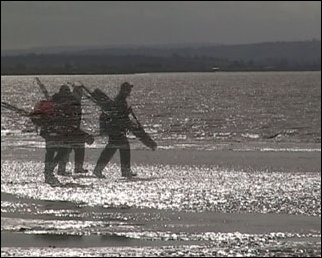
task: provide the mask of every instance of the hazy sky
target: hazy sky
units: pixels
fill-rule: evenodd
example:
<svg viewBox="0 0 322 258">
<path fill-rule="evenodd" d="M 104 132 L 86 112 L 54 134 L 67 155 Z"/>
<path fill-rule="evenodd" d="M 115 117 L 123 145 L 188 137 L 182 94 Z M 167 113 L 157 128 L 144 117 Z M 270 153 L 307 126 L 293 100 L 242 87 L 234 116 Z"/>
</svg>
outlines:
<svg viewBox="0 0 322 258">
<path fill-rule="evenodd" d="M 227 1 L 172 1 L 166 2 L 150 1 L 22 1 L 1 1 L 1 50 L 12 49 L 22 49 L 34 47 L 61 46 L 103 46 L 119 44 L 140 44 L 189 43 L 225 43 L 229 44 L 265 42 L 270 41 L 288 41 L 321 39 L 321 1 L 256 1 Z"/>
</svg>

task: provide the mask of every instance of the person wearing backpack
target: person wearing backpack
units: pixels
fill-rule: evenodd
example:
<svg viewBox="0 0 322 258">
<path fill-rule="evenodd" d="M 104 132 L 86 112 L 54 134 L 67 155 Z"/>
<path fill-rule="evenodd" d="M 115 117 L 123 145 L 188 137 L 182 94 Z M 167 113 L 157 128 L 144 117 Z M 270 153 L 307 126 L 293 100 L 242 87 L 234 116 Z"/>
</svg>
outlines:
<svg viewBox="0 0 322 258">
<path fill-rule="evenodd" d="M 66 175 L 66 164 L 72 148 L 75 150 L 75 168 L 77 172 L 84 172 L 81 169 L 84 161 L 85 143 L 92 144 L 94 140 L 93 136 L 80 129 L 81 117 L 81 108 L 80 104 L 81 98 L 77 98 L 76 95 L 77 90 L 75 90 L 75 94 L 71 93 L 70 88 L 66 85 L 62 85 L 59 90 L 59 92 L 54 94 L 50 99 L 44 100 L 37 103 L 33 111 L 29 115 L 33 123 L 38 127 L 40 127 L 40 136 L 44 138 L 46 147 L 45 160 L 45 182 L 53 186 L 60 185 L 60 183 L 54 175 L 54 168 L 58 165 L 58 175 Z"/>
<path fill-rule="evenodd" d="M 102 172 L 117 150 L 120 152 L 121 172 L 123 177 L 130 177 L 138 175 L 132 172 L 130 160 L 131 160 L 130 149 L 130 145 L 126 135 L 129 128 L 130 120 L 129 118 L 130 110 L 126 100 L 130 95 L 133 85 L 126 82 L 121 85 L 120 90 L 114 100 L 113 105 L 113 110 L 110 116 L 103 112 L 100 117 L 101 132 L 108 134 L 109 138 L 108 143 L 100 155 L 93 172 L 95 176 L 100 178 L 104 178 Z"/>
<path fill-rule="evenodd" d="M 83 168 L 85 153 L 85 143 L 86 139 L 79 138 L 75 138 L 70 140 L 70 147 L 67 153 L 63 159 L 59 161 L 58 170 L 57 174 L 62 175 L 70 175 L 66 171 L 66 165 L 69 159 L 69 155 L 73 149 L 75 154 L 74 159 L 74 173 L 77 174 L 87 173 L 89 171 Z M 76 135 L 82 133 L 81 129 L 82 111 L 81 100 L 83 93 L 82 86 L 75 86 L 72 93 L 73 97 L 70 98 L 70 106 L 67 108 L 71 108 L 69 117 L 70 119 L 70 125 L 72 128 L 71 134 L 75 136 Z M 87 142 L 90 144 L 92 142 Z"/>
<path fill-rule="evenodd" d="M 36 109 L 31 113 L 31 119 L 36 125 L 40 127 L 40 136 L 45 139 L 46 150 L 45 157 L 45 167 L 44 172 L 45 178 L 45 182 L 53 186 L 61 185 L 60 183 L 54 175 L 54 169 L 58 163 L 62 160 L 64 160 L 69 151 L 69 146 L 64 136 L 66 128 L 68 125 L 69 117 L 63 112 L 64 108 L 62 107 L 70 105 L 70 97 L 72 96 L 69 87 L 66 85 L 62 85 L 59 90 L 59 92 L 54 94 L 50 100 L 42 101 L 43 105 Z M 46 105 L 45 107 L 44 102 Z"/>
</svg>

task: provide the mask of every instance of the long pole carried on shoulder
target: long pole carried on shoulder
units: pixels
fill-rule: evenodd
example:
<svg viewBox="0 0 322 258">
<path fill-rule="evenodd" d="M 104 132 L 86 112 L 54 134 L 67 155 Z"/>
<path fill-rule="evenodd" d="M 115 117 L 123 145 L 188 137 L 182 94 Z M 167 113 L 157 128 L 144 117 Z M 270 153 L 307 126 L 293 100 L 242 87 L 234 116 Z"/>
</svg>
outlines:
<svg viewBox="0 0 322 258">
<path fill-rule="evenodd" d="M 23 109 L 17 107 L 13 105 L 6 102 L 1 102 L 1 106 L 7 109 L 15 112 L 22 116 L 29 117 L 29 112 Z"/>
<path fill-rule="evenodd" d="M 132 133 L 141 140 L 141 142 L 153 150 L 157 149 L 157 145 L 147 133 L 145 132 L 143 127 L 134 113 L 131 107 L 129 110 L 131 114 L 136 121 L 138 127 L 132 128 Z M 90 91 L 87 87 L 82 84 L 80 85 L 86 92 L 86 96 L 90 99 L 101 108 L 102 113 L 109 112 L 103 105 L 104 103 L 109 102 L 113 103 L 113 101 L 104 93 L 97 89 L 93 92 Z"/>
<path fill-rule="evenodd" d="M 48 91 L 47 90 L 45 86 L 40 80 L 37 76 L 35 79 L 40 88 L 44 95 L 47 100 L 49 100 L 51 98 Z"/>
<path fill-rule="evenodd" d="M 82 84 L 78 85 L 87 93 L 84 94 L 86 98 L 91 99 L 95 104 L 96 102 L 96 100 L 92 97 L 92 93 L 87 87 Z M 68 84 L 73 88 L 77 87 L 76 86 L 75 84 L 69 82 L 66 84 Z"/>
<path fill-rule="evenodd" d="M 137 123 L 141 128 L 142 126 L 138 119 L 133 111 L 133 110 L 130 106 L 130 112 L 135 120 L 136 120 Z"/>
<path fill-rule="evenodd" d="M 94 98 L 92 96 L 93 93 L 84 85 L 82 83 L 80 86 L 86 91 L 87 95 L 87 97 L 91 99 L 94 103 L 98 104 L 97 100 Z M 137 123 L 141 128 L 142 126 L 135 114 L 132 109 L 133 108 L 130 108 L 130 112 L 135 120 L 136 120 Z M 75 87 L 74 85 L 71 86 Z"/>
</svg>

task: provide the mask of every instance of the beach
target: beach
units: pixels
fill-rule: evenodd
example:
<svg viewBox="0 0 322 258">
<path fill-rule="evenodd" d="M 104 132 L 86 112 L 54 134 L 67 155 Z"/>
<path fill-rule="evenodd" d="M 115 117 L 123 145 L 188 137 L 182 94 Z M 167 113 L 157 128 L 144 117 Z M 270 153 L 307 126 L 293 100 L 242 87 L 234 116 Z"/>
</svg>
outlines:
<svg viewBox="0 0 322 258">
<path fill-rule="evenodd" d="M 244 148 L 242 144 L 229 144 L 217 150 L 160 149 L 154 152 L 144 149 L 132 151 L 132 159 L 133 169 L 138 172 L 138 177 L 131 180 L 124 180 L 120 177 L 118 152 L 104 171 L 106 179 L 57 177 L 65 186 L 51 187 L 43 183 L 42 170 L 43 150 L 38 148 L 19 148 L 3 150 L 1 154 L 2 170 L 2 192 L 1 197 L 2 207 L 1 256 L 188 256 L 287 256 L 291 257 L 316 256 L 321 254 L 321 223 L 320 186 L 321 160 L 319 151 L 307 151 L 306 147 L 312 150 L 318 149 L 319 145 L 303 146 L 303 150 L 287 151 L 287 146 L 281 146 L 274 151 L 267 147 L 263 149 L 257 144 L 250 149 Z M 86 154 L 86 167 L 92 170 L 101 148 L 88 148 Z M 27 170 L 32 166 L 32 171 L 26 172 L 27 180 L 12 178 L 8 180 L 7 169 Z M 14 186 L 18 181 L 25 189 Z"/>
<path fill-rule="evenodd" d="M 142 149 L 132 149 L 131 156 L 131 160 L 136 164 L 161 165 L 208 166 L 212 167 L 217 166 L 226 169 L 233 169 L 241 171 L 256 171 L 279 172 L 321 172 L 321 144 L 317 143 L 301 144 L 300 149 L 297 144 L 271 142 L 273 143 L 254 143 L 246 145 L 242 143 L 220 143 L 214 148 L 207 150 L 204 147 L 200 150 L 193 148 L 170 148 L 160 145 L 158 150 L 154 152 L 146 148 Z M 37 161 L 42 162 L 44 159 L 44 149 L 40 148 L 34 148 L 31 146 L 9 146 L 1 152 L 2 160 L 12 159 L 15 160 Z M 102 150 L 103 144 L 101 148 L 87 146 L 85 159 L 90 163 L 96 162 Z M 119 163 L 119 154 L 117 153 L 112 158 L 111 163 Z M 71 162 L 73 157 L 71 155 Z"/>
<path fill-rule="evenodd" d="M 44 166 L 45 144 L 30 121 L 2 107 L 1 127 L 1 256 L 67 256 L 71 257 L 92 256 L 96 257 L 201 256 L 234 257 L 240 256 L 259 257 L 313 257 L 321 255 L 321 72 L 220 72 L 213 73 L 167 73 L 104 75 L 46 75 L 38 77 L 51 95 L 56 93 L 62 84 L 80 83 L 92 90 L 99 89 L 113 99 L 124 81 L 134 84 L 129 103 L 144 129 L 158 145 L 157 151 L 150 151 L 130 133 L 132 170 L 138 175 L 128 180 L 121 177 L 119 154 L 118 151 L 103 172 L 105 178 L 101 179 L 91 176 L 98 158 L 107 141 L 106 137 L 100 136 L 99 117 L 101 112 L 95 103 L 86 98 L 82 99 L 83 118 L 81 128 L 96 137 L 94 143 L 86 147 L 84 168 L 90 170 L 88 175 L 74 175 L 74 153 L 70 157 L 67 169 L 71 176 L 56 176 L 61 184 L 53 187 L 44 182 Z M 1 100 L 29 111 L 43 96 L 36 83 L 34 76 L 1 76 Z"/>
</svg>

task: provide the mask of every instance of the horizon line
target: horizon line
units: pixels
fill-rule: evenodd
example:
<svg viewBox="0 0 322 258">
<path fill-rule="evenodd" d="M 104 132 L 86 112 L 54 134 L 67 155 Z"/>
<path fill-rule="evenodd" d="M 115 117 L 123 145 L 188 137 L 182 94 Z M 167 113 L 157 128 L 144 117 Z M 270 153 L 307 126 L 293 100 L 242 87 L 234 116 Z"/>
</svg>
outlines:
<svg viewBox="0 0 322 258">
<path fill-rule="evenodd" d="M 145 44 L 139 43 L 132 43 L 126 44 L 122 43 L 118 44 L 102 45 L 73 45 L 39 46 L 35 47 L 21 48 L 1 49 L 1 53 L 3 52 L 36 51 L 52 50 L 57 49 L 55 50 L 64 49 L 73 49 L 86 50 L 97 49 L 120 48 L 129 48 L 152 47 L 168 47 L 191 46 L 189 47 L 198 46 L 230 46 L 247 45 L 251 45 L 271 43 L 281 43 L 304 42 L 321 42 L 321 39 L 313 38 L 312 39 L 292 40 L 283 40 L 254 42 L 246 43 L 227 43 L 205 42 L 192 42 L 170 43 L 149 43 Z"/>
</svg>

